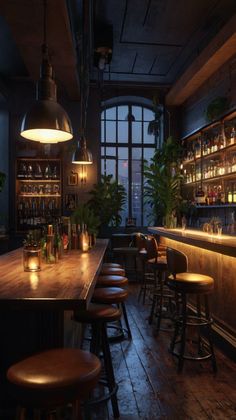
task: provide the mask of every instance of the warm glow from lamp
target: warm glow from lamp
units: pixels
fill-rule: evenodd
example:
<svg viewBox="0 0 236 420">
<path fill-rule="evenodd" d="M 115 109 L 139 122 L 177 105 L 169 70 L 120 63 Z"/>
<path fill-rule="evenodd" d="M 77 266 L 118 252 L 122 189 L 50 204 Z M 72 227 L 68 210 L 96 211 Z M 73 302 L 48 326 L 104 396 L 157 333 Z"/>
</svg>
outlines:
<svg viewBox="0 0 236 420">
<path fill-rule="evenodd" d="M 34 129 L 28 130 L 21 132 L 21 136 L 22 136 L 27 139 L 34 141 L 38 141 L 42 143 L 56 143 L 69 140 L 73 137 L 71 133 L 64 132 L 59 130 L 43 129 Z"/>
</svg>

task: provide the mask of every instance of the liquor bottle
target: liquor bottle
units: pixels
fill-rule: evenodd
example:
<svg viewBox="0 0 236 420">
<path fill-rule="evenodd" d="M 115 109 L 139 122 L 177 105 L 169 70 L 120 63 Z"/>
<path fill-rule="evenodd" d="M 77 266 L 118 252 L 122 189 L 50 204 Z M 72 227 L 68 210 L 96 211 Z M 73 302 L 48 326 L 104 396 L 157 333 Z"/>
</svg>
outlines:
<svg viewBox="0 0 236 420">
<path fill-rule="evenodd" d="M 42 177 L 42 171 L 41 167 L 39 163 L 36 163 L 36 167 L 34 176 L 35 176 L 36 179 L 41 179 Z"/>
<path fill-rule="evenodd" d="M 71 246 L 72 249 L 78 249 L 78 236 L 76 226 L 76 224 L 72 224 L 71 229 L 72 231 Z"/>
<path fill-rule="evenodd" d="M 227 203 L 231 204 L 233 199 L 233 196 L 231 187 L 229 186 L 227 189 Z"/>
<path fill-rule="evenodd" d="M 56 261 L 54 254 L 54 238 L 53 229 L 53 225 L 49 224 L 51 225 L 48 225 L 47 237 L 46 248 L 46 262 L 50 264 L 53 263 L 57 262 Z"/>
<path fill-rule="evenodd" d="M 199 186 L 198 190 L 195 195 L 195 201 L 197 205 L 201 205 L 205 204 L 206 200 L 205 199 L 205 194 L 201 187 Z"/>
<path fill-rule="evenodd" d="M 236 203 L 236 184 L 235 182 L 233 188 L 232 201 L 235 205 Z"/>
</svg>

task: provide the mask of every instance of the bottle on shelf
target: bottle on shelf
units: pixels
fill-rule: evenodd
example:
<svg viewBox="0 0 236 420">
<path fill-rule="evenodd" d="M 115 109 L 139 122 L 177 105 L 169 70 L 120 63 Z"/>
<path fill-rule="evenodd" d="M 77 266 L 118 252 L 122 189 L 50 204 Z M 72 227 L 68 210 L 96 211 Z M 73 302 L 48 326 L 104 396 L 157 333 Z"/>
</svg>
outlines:
<svg viewBox="0 0 236 420">
<path fill-rule="evenodd" d="M 226 192 L 227 196 L 227 203 L 231 204 L 233 201 L 232 187 L 229 183 L 229 186 L 227 188 L 227 194 Z"/>
<path fill-rule="evenodd" d="M 236 183 L 233 184 L 232 200 L 233 203 L 236 204 Z"/>
</svg>

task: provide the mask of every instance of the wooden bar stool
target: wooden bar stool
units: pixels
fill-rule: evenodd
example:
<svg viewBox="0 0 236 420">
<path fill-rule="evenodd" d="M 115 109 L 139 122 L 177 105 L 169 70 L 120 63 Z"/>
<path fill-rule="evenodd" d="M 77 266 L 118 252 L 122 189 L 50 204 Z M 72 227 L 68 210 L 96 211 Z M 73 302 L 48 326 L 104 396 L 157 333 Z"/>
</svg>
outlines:
<svg viewBox="0 0 236 420">
<path fill-rule="evenodd" d="M 80 401 L 88 398 L 90 393 L 97 383 L 100 375 L 101 368 L 101 364 L 98 358 L 91 353 L 84 350 L 63 348 L 64 349 L 54 349 L 38 353 L 19 362 L 11 366 L 7 372 L 7 376 L 10 386 L 10 391 L 20 406 L 17 415 L 19 420 L 23 420 L 27 414 L 28 410 L 34 411 L 34 418 L 39 420 L 42 414 L 46 412 L 47 418 L 53 419 L 51 411 L 59 407 L 65 406 L 69 403 L 73 403 L 72 416 L 73 420 L 83 419 L 80 408 Z"/>
<path fill-rule="evenodd" d="M 117 304 L 119 308 L 120 307 L 121 307 L 126 327 L 127 334 L 129 339 L 132 339 L 132 336 L 128 320 L 128 318 L 125 305 L 125 301 L 128 297 L 128 291 L 125 289 L 118 287 L 102 287 L 100 288 L 96 288 L 93 293 L 92 302 L 96 303 L 109 304 Z M 124 330 L 123 327 L 122 330 Z"/>
<path fill-rule="evenodd" d="M 177 313 L 175 323 L 175 330 L 170 347 L 171 353 L 178 357 L 178 372 L 182 371 L 185 359 L 199 361 L 211 359 L 214 372 L 217 370 L 216 362 L 211 334 L 211 326 L 213 321 L 211 317 L 209 309 L 208 296 L 214 289 L 214 280 L 212 277 L 196 273 L 187 272 L 188 263 L 186 255 L 173 249 L 167 248 L 167 257 L 168 269 L 171 274 L 168 278 L 168 286 L 175 292 L 177 300 Z M 191 353 L 186 349 L 186 344 L 188 340 L 187 333 L 188 327 L 194 327 L 198 332 L 197 342 L 192 339 L 191 343 L 197 345 L 197 350 L 194 355 L 192 353 L 193 349 L 190 349 Z M 196 314 L 192 315 L 187 312 L 187 299 L 189 295 L 191 296 L 196 295 L 196 299 L 197 307 Z M 204 314 L 202 311 L 201 298 L 203 298 Z M 201 329 L 205 329 L 204 339 L 201 333 Z M 178 343 L 180 347 L 176 350 Z"/>
<path fill-rule="evenodd" d="M 100 272 L 100 275 L 112 275 L 125 276 L 125 270 L 123 268 L 113 267 L 105 267 L 107 266 L 103 267 L 103 265 Z"/>
<path fill-rule="evenodd" d="M 96 287 L 124 287 L 128 285 L 128 280 L 126 277 L 114 275 L 100 275 L 97 280 Z"/>
<path fill-rule="evenodd" d="M 110 305 L 103 305 L 90 303 L 88 309 L 74 312 L 74 320 L 83 324 L 91 324 L 92 332 L 90 351 L 100 357 L 100 351 L 102 351 L 102 356 L 105 374 L 105 381 L 102 379 L 102 384 L 108 387 L 109 392 L 103 397 L 92 400 L 90 404 L 95 404 L 111 399 L 114 418 L 119 418 L 119 410 L 117 396 L 118 385 L 116 383 L 114 373 L 107 332 L 107 323 L 117 321 L 121 318 L 121 313 L 119 309 Z"/>
<path fill-rule="evenodd" d="M 121 264 L 110 262 L 106 262 L 108 263 L 103 263 L 102 266 L 102 268 L 123 268 Z"/>
</svg>

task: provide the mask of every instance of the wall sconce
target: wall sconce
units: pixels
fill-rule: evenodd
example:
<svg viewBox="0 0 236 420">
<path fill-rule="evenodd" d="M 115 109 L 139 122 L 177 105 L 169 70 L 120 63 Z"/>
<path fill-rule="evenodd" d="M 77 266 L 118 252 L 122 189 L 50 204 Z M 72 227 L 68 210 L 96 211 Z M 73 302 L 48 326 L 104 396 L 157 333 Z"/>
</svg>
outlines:
<svg viewBox="0 0 236 420">
<path fill-rule="evenodd" d="M 24 271 L 29 272 L 36 272 L 41 270 L 41 250 L 40 248 L 32 249 L 24 248 L 23 251 L 23 259 Z"/>
</svg>

